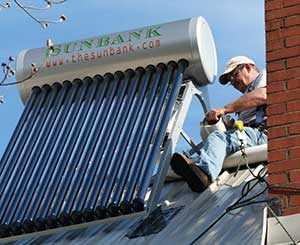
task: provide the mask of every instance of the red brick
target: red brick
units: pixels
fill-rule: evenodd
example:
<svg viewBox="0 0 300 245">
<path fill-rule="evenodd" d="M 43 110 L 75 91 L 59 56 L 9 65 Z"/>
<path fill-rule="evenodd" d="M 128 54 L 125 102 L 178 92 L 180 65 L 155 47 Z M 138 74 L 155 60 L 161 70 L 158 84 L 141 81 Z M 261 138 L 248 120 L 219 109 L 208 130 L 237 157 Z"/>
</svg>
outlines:
<svg viewBox="0 0 300 245">
<path fill-rule="evenodd" d="M 290 199 L 290 205 L 293 206 L 300 206 L 300 196 L 291 196 Z"/>
<path fill-rule="evenodd" d="M 269 180 L 270 183 L 284 185 L 288 187 L 300 188 L 300 71 L 300 0 L 275 0 L 271 1 L 265 0 L 266 51 L 267 69 L 268 74 L 267 79 L 267 89 L 268 97 L 267 101 L 268 107 L 267 109 L 269 129 L 268 134 L 268 140 Z M 282 201 L 283 215 L 287 215 L 296 213 L 300 213 L 300 195 L 287 195 L 277 194 L 273 196 L 279 197 Z"/>
<path fill-rule="evenodd" d="M 281 8 L 281 0 L 273 0 L 275 1 L 271 1 L 265 2 L 265 11 L 268 11 Z"/>
<path fill-rule="evenodd" d="M 287 88 L 289 89 L 300 88 L 300 79 L 298 78 L 299 79 L 294 79 L 287 81 Z"/>
<path fill-rule="evenodd" d="M 300 31 L 298 26 L 291 26 L 283 29 L 283 33 L 284 37 L 289 37 L 293 36 L 300 35 Z"/>
<path fill-rule="evenodd" d="M 291 101 L 295 100 L 300 99 L 300 89 L 294 89 L 292 90 L 288 90 L 283 92 L 279 92 L 270 94 L 268 94 L 267 99 L 267 104 L 270 105 L 277 103 L 279 103 Z M 270 86 L 272 85 L 267 85 Z"/>
<path fill-rule="evenodd" d="M 287 112 L 300 111 L 300 101 L 298 100 L 296 101 L 292 101 L 287 103 L 286 108 L 287 108 Z"/>
<path fill-rule="evenodd" d="M 284 115 L 275 115 L 271 117 L 268 117 L 268 125 L 269 127 L 272 126 L 284 125 L 288 123 L 287 120 L 286 116 Z"/>
<path fill-rule="evenodd" d="M 267 62 L 273 61 L 276 60 L 281 60 L 285 58 L 296 57 L 300 55 L 300 46 L 295 46 L 284 49 L 281 49 L 268 52 L 266 55 Z M 300 28 L 299 29 L 300 31 Z"/>
<path fill-rule="evenodd" d="M 286 82 L 284 81 L 278 81 L 280 82 L 276 82 L 274 83 L 268 84 L 267 89 L 267 93 L 270 94 L 276 92 L 280 92 L 284 91 L 286 86 Z"/>
<path fill-rule="evenodd" d="M 299 169 L 297 170 L 293 170 L 289 172 L 289 177 L 291 182 L 296 183 L 296 182 L 300 182 L 300 171 Z M 299 150 L 300 152 L 300 149 Z"/>
<path fill-rule="evenodd" d="M 294 188 L 299 188 L 300 190 L 300 182 L 290 182 L 286 184 L 285 183 L 284 187 L 290 188 L 293 190 L 289 190 L 285 191 L 288 193 L 285 195 L 291 195 L 295 194 L 295 192 Z M 294 168 L 293 170 L 290 170 L 287 172 L 294 171 Z M 298 159 L 298 162 L 300 162 L 300 159 Z"/>
<path fill-rule="evenodd" d="M 300 31 L 298 26 L 290 26 L 292 27 L 287 27 L 283 29 L 283 33 L 284 37 L 288 37 L 298 35 L 300 34 Z"/>
<path fill-rule="evenodd" d="M 299 26 L 291 26 L 289 27 L 282 28 L 280 29 L 276 29 L 272 31 L 267 31 L 266 34 L 266 39 L 267 41 L 278 40 L 293 36 L 300 35 L 300 31 L 298 27 Z"/>
<path fill-rule="evenodd" d="M 268 52 L 277 50 L 282 49 L 286 46 L 284 46 L 284 41 L 283 39 L 281 40 L 277 40 L 267 41 L 266 46 L 266 51 Z"/>
<path fill-rule="evenodd" d="M 277 41 L 282 39 L 283 41 L 284 37 L 284 33 L 282 29 L 278 29 L 271 31 L 267 31 L 266 33 L 266 37 L 267 45 L 268 47 L 268 42 L 273 41 Z"/>
<path fill-rule="evenodd" d="M 284 7 L 296 5 L 300 4 L 300 0 L 284 0 L 283 5 Z"/>
<path fill-rule="evenodd" d="M 277 61 L 269 62 L 267 65 L 267 71 L 270 72 L 277 71 L 285 69 L 285 61 L 283 60 L 279 60 Z"/>
<path fill-rule="evenodd" d="M 271 162 L 268 164 L 268 168 L 269 172 L 274 174 L 277 173 L 283 172 L 288 170 L 292 170 L 298 167 L 299 167 L 300 161 L 300 159 L 292 159 L 288 160 L 285 160 L 281 161 Z"/>
<path fill-rule="evenodd" d="M 282 210 L 282 214 L 285 216 L 295 214 L 299 214 L 300 212 L 300 207 L 295 207 L 293 208 L 287 208 Z"/>
<path fill-rule="evenodd" d="M 287 118 L 287 122 L 289 123 L 298 122 L 300 121 L 300 112 L 294 112 L 296 113 L 292 113 L 286 114 Z"/>
<path fill-rule="evenodd" d="M 297 57 L 289 58 L 287 60 L 287 68 L 300 67 L 300 58 L 298 55 Z"/>
<path fill-rule="evenodd" d="M 270 127 L 268 130 L 268 138 L 269 140 L 274 138 L 278 138 L 282 137 L 287 136 L 287 131 L 286 127 Z"/>
<path fill-rule="evenodd" d="M 296 25 L 300 25 L 300 15 L 296 15 L 296 16 L 287 17 L 284 21 L 285 22 L 285 26 L 287 27 Z"/>
<path fill-rule="evenodd" d="M 298 34 L 297 36 L 287 37 L 285 41 L 286 47 L 288 47 L 295 46 L 300 44 L 300 37 Z"/>
<path fill-rule="evenodd" d="M 280 104 L 270 105 L 267 107 L 267 115 L 269 116 L 281 114 L 286 112 L 286 104 L 284 103 Z"/>
<path fill-rule="evenodd" d="M 283 173 L 279 174 L 273 174 L 268 176 L 268 183 L 271 184 L 284 184 L 288 182 L 288 179 L 287 174 Z"/>
<path fill-rule="evenodd" d="M 268 119 L 268 126 L 284 125 L 290 123 L 292 123 L 300 121 L 300 112 L 294 112 L 296 113 L 291 113 L 287 114 L 279 115 L 270 116 Z"/>
<path fill-rule="evenodd" d="M 275 20 L 266 22 L 265 27 L 266 31 L 272 31 L 283 28 L 285 25 L 284 20 L 282 19 L 279 19 Z"/>
<path fill-rule="evenodd" d="M 288 137 L 280 138 L 269 140 L 268 145 L 268 147 L 269 151 L 277 149 L 282 149 L 286 148 L 295 147 L 300 145 L 300 135 L 296 135 L 298 136 L 292 136 Z M 299 163 L 300 165 L 300 162 Z"/>
<path fill-rule="evenodd" d="M 271 162 L 286 160 L 287 154 L 287 150 L 283 149 L 284 150 L 280 150 L 270 151 L 268 153 L 268 160 Z"/>
<path fill-rule="evenodd" d="M 265 16 L 265 20 L 267 21 L 276 19 L 289 16 L 295 15 L 299 13 L 300 11 L 300 5 L 294 5 L 294 6 L 278 9 L 270 11 L 266 11 Z"/>
<path fill-rule="evenodd" d="M 289 126 L 288 127 L 288 132 L 290 135 L 299 134 L 300 134 L 300 123 L 298 122 Z"/>
<path fill-rule="evenodd" d="M 298 122 L 300 121 L 300 112 L 294 112 L 296 113 L 292 113 L 286 114 L 287 119 L 287 123 L 291 123 Z"/>
<path fill-rule="evenodd" d="M 280 198 L 281 202 L 281 206 L 284 210 L 285 209 L 289 208 L 289 198 L 290 197 L 281 195 Z"/>
</svg>

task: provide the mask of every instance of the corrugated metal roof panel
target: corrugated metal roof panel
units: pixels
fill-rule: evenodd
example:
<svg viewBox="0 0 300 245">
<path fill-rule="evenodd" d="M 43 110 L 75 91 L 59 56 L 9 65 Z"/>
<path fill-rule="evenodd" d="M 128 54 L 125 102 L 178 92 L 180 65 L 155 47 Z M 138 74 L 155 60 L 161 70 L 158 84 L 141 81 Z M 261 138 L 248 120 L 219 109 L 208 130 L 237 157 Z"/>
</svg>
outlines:
<svg viewBox="0 0 300 245">
<path fill-rule="evenodd" d="M 166 227 L 156 234 L 130 239 L 126 235 L 130 231 L 141 221 L 142 217 L 129 217 L 123 220 L 111 220 L 100 224 L 98 220 L 88 224 L 83 224 L 71 227 L 64 227 L 65 231 L 59 230 L 49 230 L 44 232 L 52 232 L 52 234 L 38 233 L 29 238 L 30 234 L 24 235 L 23 239 L 19 240 L 17 244 L 71 244 L 169 244 L 190 244 L 194 242 L 196 244 L 259 244 L 264 242 L 264 222 L 266 218 L 265 208 L 263 203 L 259 203 L 239 208 L 231 211 L 226 215 L 202 236 L 201 235 L 210 225 L 220 217 L 225 210 L 241 196 L 241 191 L 246 182 L 253 178 L 248 170 L 240 170 L 238 175 L 234 178 L 234 173 L 224 172 L 204 193 L 200 194 L 191 192 L 184 182 L 178 181 L 165 184 L 161 194 L 160 202 L 163 211 L 167 211 L 173 207 L 178 207 L 182 209 L 172 219 L 168 221 Z M 249 194 L 252 195 L 264 190 L 265 186 L 259 183 Z M 267 193 L 266 192 L 261 196 L 256 198 L 254 201 L 260 200 L 266 198 Z M 261 164 L 253 172 L 258 173 L 262 168 Z"/>
</svg>

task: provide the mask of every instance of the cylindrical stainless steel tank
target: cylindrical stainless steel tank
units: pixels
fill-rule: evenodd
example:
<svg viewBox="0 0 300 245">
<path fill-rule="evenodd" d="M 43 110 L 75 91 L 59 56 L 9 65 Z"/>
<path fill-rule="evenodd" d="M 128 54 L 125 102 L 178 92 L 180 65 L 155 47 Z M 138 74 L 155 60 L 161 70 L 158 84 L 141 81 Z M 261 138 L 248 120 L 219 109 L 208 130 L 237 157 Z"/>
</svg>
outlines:
<svg viewBox="0 0 300 245">
<path fill-rule="evenodd" d="M 104 35 L 66 43 L 62 44 L 54 45 L 52 50 L 47 47 L 21 51 L 17 58 L 17 69 L 16 77 L 17 81 L 21 81 L 30 76 L 32 68 L 30 64 L 35 63 L 38 71 L 33 77 L 18 85 L 21 97 L 25 103 L 30 94 L 33 86 L 41 86 L 45 84 L 51 85 L 55 82 L 61 83 L 66 80 L 72 80 L 76 78 L 82 79 L 87 76 L 102 75 L 109 72 L 122 71 L 130 68 L 134 69 L 140 66 L 144 67 L 149 64 L 157 65 L 159 63 L 166 63 L 172 60 L 177 62 L 181 59 L 185 59 L 189 62 L 189 66 L 185 73 L 185 76 L 194 78 L 196 83 L 200 86 L 212 83 L 217 73 L 217 63 L 216 50 L 212 34 L 209 26 L 203 17 L 192 18 L 169 23 L 140 28 L 128 31 Z"/>
</svg>

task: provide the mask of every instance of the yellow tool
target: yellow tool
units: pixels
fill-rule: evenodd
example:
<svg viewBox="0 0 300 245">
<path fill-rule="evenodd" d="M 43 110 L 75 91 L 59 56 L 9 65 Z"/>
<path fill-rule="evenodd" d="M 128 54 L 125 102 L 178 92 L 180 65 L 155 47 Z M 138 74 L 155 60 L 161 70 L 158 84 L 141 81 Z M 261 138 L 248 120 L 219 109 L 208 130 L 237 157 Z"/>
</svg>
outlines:
<svg viewBox="0 0 300 245">
<path fill-rule="evenodd" d="M 240 150 L 242 155 L 235 173 L 234 176 L 236 176 L 240 168 L 242 161 L 245 161 L 246 166 L 249 168 L 248 166 L 248 162 L 247 155 L 245 151 L 246 143 L 246 139 L 247 141 L 246 135 L 244 131 L 244 125 L 243 121 L 239 120 L 236 120 L 234 124 L 236 131 L 237 136 L 240 142 Z"/>
<path fill-rule="evenodd" d="M 235 121 L 235 128 L 241 132 L 244 130 L 244 125 L 243 121 L 239 120 Z"/>
<path fill-rule="evenodd" d="M 246 135 L 244 131 L 244 125 L 243 121 L 239 120 L 237 120 L 234 125 L 235 127 L 237 136 L 243 146 L 247 145 L 246 144 Z"/>
</svg>

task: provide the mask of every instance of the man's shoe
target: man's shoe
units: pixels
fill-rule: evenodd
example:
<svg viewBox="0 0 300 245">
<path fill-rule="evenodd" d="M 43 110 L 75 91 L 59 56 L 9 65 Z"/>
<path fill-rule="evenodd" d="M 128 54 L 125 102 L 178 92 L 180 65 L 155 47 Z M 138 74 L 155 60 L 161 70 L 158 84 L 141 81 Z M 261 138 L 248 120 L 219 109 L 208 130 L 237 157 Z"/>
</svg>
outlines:
<svg viewBox="0 0 300 245">
<path fill-rule="evenodd" d="M 170 164 L 174 172 L 178 175 L 182 176 L 185 180 L 190 188 L 195 192 L 203 192 L 211 183 L 211 181 L 208 175 L 190 159 L 183 154 L 178 153 L 174 153 L 172 157 L 171 162 Z"/>
</svg>

